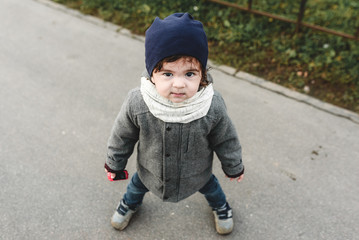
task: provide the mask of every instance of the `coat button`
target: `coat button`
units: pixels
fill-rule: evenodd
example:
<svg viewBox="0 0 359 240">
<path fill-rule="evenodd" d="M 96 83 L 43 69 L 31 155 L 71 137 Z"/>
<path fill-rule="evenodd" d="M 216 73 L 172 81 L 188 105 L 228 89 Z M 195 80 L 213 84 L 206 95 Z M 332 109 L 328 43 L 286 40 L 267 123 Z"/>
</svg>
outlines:
<svg viewBox="0 0 359 240">
<path fill-rule="evenodd" d="M 170 157 L 170 154 L 166 153 L 168 154 L 165 154 L 166 157 Z"/>
<path fill-rule="evenodd" d="M 170 198 L 168 196 L 164 196 L 163 199 L 166 200 Z"/>
<path fill-rule="evenodd" d="M 171 127 L 167 127 L 166 130 L 169 131 L 171 130 Z"/>
</svg>

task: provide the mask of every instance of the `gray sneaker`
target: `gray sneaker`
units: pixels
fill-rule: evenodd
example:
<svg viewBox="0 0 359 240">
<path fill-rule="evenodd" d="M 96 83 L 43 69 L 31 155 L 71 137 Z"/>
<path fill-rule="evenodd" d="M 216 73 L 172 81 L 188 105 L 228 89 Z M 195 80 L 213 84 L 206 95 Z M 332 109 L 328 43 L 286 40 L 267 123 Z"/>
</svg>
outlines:
<svg viewBox="0 0 359 240">
<path fill-rule="evenodd" d="M 126 228 L 128 226 L 129 222 L 133 215 L 137 210 L 138 209 L 131 209 L 124 201 L 122 199 L 117 208 L 111 219 L 111 224 L 114 228 L 118 230 L 122 230 Z"/>
<path fill-rule="evenodd" d="M 215 221 L 216 231 L 220 234 L 227 234 L 231 233 L 233 229 L 233 225 L 232 210 L 227 202 L 224 207 L 218 208 L 214 208 L 213 210 Z"/>
</svg>

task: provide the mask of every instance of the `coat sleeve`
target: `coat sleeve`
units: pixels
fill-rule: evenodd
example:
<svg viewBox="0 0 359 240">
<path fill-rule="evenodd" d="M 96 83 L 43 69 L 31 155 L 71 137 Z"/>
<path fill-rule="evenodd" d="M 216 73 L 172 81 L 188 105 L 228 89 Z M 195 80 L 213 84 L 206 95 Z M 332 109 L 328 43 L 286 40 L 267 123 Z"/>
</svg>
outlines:
<svg viewBox="0 0 359 240">
<path fill-rule="evenodd" d="M 244 173 L 244 167 L 242 163 L 242 156 L 241 147 L 236 130 L 232 122 L 227 113 L 226 107 L 224 101 L 221 96 L 217 96 L 218 100 L 218 104 L 216 112 L 218 117 L 215 125 L 210 134 L 210 139 L 211 147 L 215 152 L 221 162 L 222 168 L 225 174 L 229 177 L 238 177 Z"/>
<path fill-rule="evenodd" d="M 130 92 L 127 98 L 122 106 L 120 111 L 118 115 L 112 128 L 110 136 L 107 144 L 108 148 L 106 164 L 111 170 L 116 171 L 125 169 L 127 162 L 128 158 L 132 155 L 135 145 L 138 140 L 139 136 L 139 128 L 136 124 L 135 120 L 135 116 L 131 110 L 131 102 L 133 102 L 131 98 L 131 94 Z"/>
</svg>

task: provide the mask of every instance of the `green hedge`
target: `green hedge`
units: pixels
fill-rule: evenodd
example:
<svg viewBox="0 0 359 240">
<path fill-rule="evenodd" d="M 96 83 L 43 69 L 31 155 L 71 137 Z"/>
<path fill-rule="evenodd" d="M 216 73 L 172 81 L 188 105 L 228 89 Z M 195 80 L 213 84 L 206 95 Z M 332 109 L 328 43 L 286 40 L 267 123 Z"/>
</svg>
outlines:
<svg viewBox="0 0 359 240">
<path fill-rule="evenodd" d="M 251 73 L 301 92 L 305 90 L 308 94 L 328 102 L 359 112 L 359 41 L 350 40 L 304 28 L 299 34 L 295 34 L 295 25 L 251 14 L 245 12 L 206 1 L 189 1 L 153 0 L 149 1 L 127 0 L 54 0 L 78 9 L 87 14 L 92 14 L 125 27 L 138 34 L 144 34 L 145 30 L 149 27 L 156 16 L 163 18 L 175 12 L 189 12 L 197 19 L 204 23 L 205 28 L 209 42 L 211 59 L 221 64 L 227 64 L 239 70 Z M 359 2 L 355 0 L 308 0 L 304 21 L 320 25 L 353 34 L 359 25 Z M 254 0 L 252 7 L 259 10 L 266 11 L 289 18 L 296 19 L 300 1 Z M 248 1 L 244 0 L 229 1 L 245 6 Z"/>
</svg>

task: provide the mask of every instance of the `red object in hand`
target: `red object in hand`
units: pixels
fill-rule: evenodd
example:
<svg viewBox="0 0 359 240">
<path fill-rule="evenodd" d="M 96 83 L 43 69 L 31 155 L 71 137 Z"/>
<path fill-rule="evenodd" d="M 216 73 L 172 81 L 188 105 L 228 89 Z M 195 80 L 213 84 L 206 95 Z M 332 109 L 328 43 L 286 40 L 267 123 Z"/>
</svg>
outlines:
<svg viewBox="0 0 359 240">
<path fill-rule="evenodd" d="M 124 180 L 128 179 L 128 174 L 127 170 L 124 170 L 121 172 L 116 173 L 116 174 L 115 178 L 111 178 L 111 174 L 109 171 L 107 174 L 108 180 L 111 181 Z"/>
</svg>

